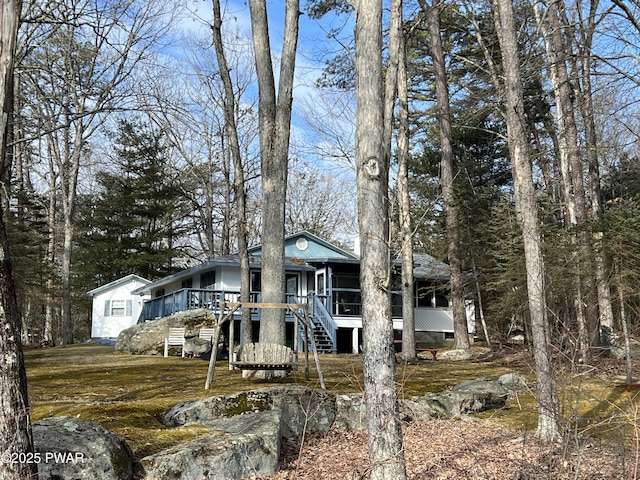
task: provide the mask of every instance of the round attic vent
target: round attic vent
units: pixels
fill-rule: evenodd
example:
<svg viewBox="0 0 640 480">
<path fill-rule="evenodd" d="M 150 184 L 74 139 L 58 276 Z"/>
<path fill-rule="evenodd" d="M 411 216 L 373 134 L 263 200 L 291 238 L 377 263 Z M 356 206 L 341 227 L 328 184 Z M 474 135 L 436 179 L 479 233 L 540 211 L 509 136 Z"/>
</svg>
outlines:
<svg viewBox="0 0 640 480">
<path fill-rule="evenodd" d="M 308 242 L 306 238 L 300 237 L 302 238 L 298 238 L 296 242 L 296 246 L 299 250 L 303 251 L 307 249 L 308 247 Z"/>
</svg>

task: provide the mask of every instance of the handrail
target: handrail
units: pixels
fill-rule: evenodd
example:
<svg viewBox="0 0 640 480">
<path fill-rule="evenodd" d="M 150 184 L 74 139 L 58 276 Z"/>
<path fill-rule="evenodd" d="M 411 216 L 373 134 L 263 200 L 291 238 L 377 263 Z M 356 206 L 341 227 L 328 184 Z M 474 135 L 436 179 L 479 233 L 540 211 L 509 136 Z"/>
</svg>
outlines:
<svg viewBox="0 0 640 480">
<path fill-rule="evenodd" d="M 333 350 L 337 351 L 337 325 L 331 315 L 318 295 L 311 295 L 313 302 L 312 316 L 314 320 L 316 320 L 322 325 L 324 329 L 330 336 Z"/>
</svg>

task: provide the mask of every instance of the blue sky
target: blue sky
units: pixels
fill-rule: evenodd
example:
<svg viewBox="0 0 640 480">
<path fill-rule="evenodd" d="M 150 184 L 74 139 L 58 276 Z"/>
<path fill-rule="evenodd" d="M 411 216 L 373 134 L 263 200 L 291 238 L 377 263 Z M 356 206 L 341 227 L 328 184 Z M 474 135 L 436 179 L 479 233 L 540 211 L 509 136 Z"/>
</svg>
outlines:
<svg viewBox="0 0 640 480">
<path fill-rule="evenodd" d="M 328 38 L 327 33 L 332 29 L 341 27 L 348 19 L 330 14 L 319 20 L 313 20 L 305 13 L 300 16 L 299 23 L 299 36 L 297 68 L 305 79 L 311 70 L 315 70 L 317 76 L 324 65 L 323 61 L 327 54 L 340 48 L 336 41 Z M 277 57 L 281 48 L 284 29 L 285 0 L 268 0 L 267 5 L 271 43 L 271 47 Z M 249 37 L 250 34 L 250 19 L 248 3 L 244 0 L 221 0 L 223 15 L 228 24 L 236 26 Z M 194 17 L 210 23 L 212 16 L 211 1 L 188 0 L 189 5 Z M 208 29 L 205 25 L 198 25 L 198 21 L 190 20 L 185 20 L 184 25 L 189 30 Z M 345 32 L 348 36 L 353 32 L 352 24 L 346 27 Z M 305 0 L 301 0 L 301 8 L 304 13 L 306 8 Z"/>
<path fill-rule="evenodd" d="M 344 29 L 345 38 L 353 33 L 352 19 L 328 15 L 319 22 L 304 14 L 299 17 L 299 34 L 292 120 L 290 158 L 301 158 L 326 170 L 338 180 L 343 178 L 350 182 L 354 180 L 355 173 L 352 166 L 355 116 L 352 96 L 348 91 L 331 94 L 317 90 L 315 80 L 320 76 L 325 65 L 324 59 L 333 56 L 342 48 L 337 40 L 328 38 L 328 31 L 336 29 L 351 21 Z M 250 45 L 251 31 L 249 8 L 247 2 L 242 0 L 220 0 L 224 18 L 223 32 L 226 24 L 227 32 L 234 34 L 240 32 L 244 42 Z M 192 14 L 183 20 L 180 26 L 183 30 L 195 33 L 206 39 L 211 37 L 212 5 L 210 0 L 186 0 Z M 284 30 L 284 0 L 267 0 L 267 5 L 276 80 L 278 80 L 278 59 L 280 55 Z M 301 0 L 302 11 L 306 9 L 306 0 Z M 330 112 L 339 112 L 340 116 L 333 116 Z M 227 39 L 235 36 L 222 33 Z"/>
</svg>

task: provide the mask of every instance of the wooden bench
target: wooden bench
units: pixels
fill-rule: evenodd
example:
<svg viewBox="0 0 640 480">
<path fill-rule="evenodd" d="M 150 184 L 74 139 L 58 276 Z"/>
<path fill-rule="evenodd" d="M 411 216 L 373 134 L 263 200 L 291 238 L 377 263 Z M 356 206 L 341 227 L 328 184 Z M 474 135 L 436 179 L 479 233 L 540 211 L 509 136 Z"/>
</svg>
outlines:
<svg viewBox="0 0 640 480">
<path fill-rule="evenodd" d="M 296 364 L 293 360 L 293 352 L 288 346 L 272 343 L 248 343 L 240 346 L 234 356 L 235 360 L 230 364 L 235 368 L 245 370 L 284 370 L 289 371 L 295 368 Z"/>
</svg>

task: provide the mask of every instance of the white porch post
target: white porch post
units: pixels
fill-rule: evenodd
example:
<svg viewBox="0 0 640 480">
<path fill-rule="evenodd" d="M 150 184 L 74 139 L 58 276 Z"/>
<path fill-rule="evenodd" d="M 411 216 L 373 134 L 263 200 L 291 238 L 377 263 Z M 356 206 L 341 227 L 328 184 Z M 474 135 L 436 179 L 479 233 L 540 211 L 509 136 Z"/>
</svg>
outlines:
<svg viewBox="0 0 640 480">
<path fill-rule="evenodd" d="M 356 353 L 354 354 L 360 353 L 359 350 L 359 343 L 358 339 L 359 337 L 358 332 L 359 334 L 359 327 L 358 329 L 357 327 L 352 329 L 352 353 Z"/>
</svg>

